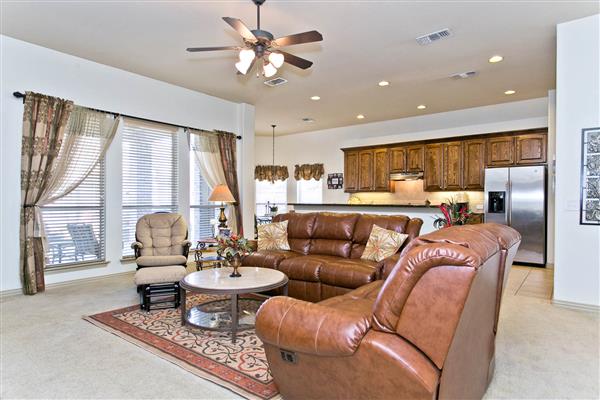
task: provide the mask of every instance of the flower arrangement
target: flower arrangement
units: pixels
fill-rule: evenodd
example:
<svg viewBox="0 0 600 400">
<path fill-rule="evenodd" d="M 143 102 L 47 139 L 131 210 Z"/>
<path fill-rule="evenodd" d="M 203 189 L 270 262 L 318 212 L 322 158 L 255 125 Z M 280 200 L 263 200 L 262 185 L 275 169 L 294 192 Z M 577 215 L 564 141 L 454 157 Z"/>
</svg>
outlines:
<svg viewBox="0 0 600 400">
<path fill-rule="evenodd" d="M 227 260 L 234 270 L 230 277 L 238 277 L 242 275 L 238 273 L 238 269 L 241 265 L 241 258 L 245 255 L 250 254 L 253 250 L 249 242 L 246 238 L 234 234 L 230 236 L 223 235 L 217 236 L 217 254 Z"/>
<path fill-rule="evenodd" d="M 457 203 L 453 197 L 442 204 L 439 207 L 444 217 L 438 217 L 434 220 L 433 224 L 435 228 L 439 229 L 450 226 L 457 225 L 465 225 L 468 221 L 472 214 L 467 205 L 463 203 Z"/>
</svg>

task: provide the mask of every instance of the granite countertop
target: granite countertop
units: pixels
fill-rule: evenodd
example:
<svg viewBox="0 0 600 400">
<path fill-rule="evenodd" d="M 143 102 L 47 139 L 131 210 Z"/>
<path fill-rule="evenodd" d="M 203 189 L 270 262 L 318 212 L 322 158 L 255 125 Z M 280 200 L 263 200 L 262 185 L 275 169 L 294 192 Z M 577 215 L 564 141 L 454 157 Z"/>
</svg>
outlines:
<svg viewBox="0 0 600 400">
<path fill-rule="evenodd" d="M 391 204 L 358 204 L 336 203 L 321 203 L 323 204 L 315 203 L 288 203 L 289 206 L 315 207 L 325 207 L 329 206 L 336 207 L 371 207 L 376 208 L 387 207 L 394 208 L 392 207 L 401 208 L 407 207 L 422 208 L 436 208 L 440 205 L 436 204 L 431 204 L 427 205 L 424 203 L 413 203 Z"/>
</svg>

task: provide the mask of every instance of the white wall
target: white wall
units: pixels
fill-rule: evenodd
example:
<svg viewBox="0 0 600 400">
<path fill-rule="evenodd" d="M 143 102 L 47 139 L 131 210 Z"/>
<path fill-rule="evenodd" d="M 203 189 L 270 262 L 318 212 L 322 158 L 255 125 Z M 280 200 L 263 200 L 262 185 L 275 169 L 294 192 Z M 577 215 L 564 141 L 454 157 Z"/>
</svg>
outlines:
<svg viewBox="0 0 600 400">
<path fill-rule="evenodd" d="M 580 164 L 581 160 L 581 130 L 585 128 L 600 127 L 600 14 L 557 25 L 557 78 L 556 103 L 556 207 L 554 297 L 555 301 L 585 304 L 600 307 L 600 227 L 579 225 Z"/>
<path fill-rule="evenodd" d="M 294 164 L 313 163 L 324 163 L 325 173 L 343 172 L 343 153 L 339 148 L 429 139 L 543 127 L 548 125 L 547 117 L 548 109 L 546 98 L 536 99 L 414 117 L 323 130 L 276 137 L 276 164 L 287 165 L 292 176 Z M 256 164 L 271 164 L 271 137 L 256 136 Z M 323 203 L 345 203 L 349 196 L 341 190 L 329 190 L 325 188 Z M 292 202 L 296 201 L 295 179 L 289 179 L 288 201 Z"/>
<path fill-rule="evenodd" d="M 377 122 L 276 137 L 276 164 L 287 165 L 292 177 L 295 164 L 312 163 L 324 163 L 325 174 L 343 172 L 343 153 L 339 148 L 420 140 L 544 127 L 548 126 L 548 98 L 535 99 L 401 119 Z M 258 136 L 256 140 L 256 150 L 255 155 L 257 164 L 271 164 L 272 152 L 271 137 Z M 358 195 L 364 202 L 378 204 L 392 203 L 406 194 L 362 194 Z M 350 196 L 342 190 L 329 190 L 324 184 L 323 203 L 346 203 Z M 431 216 L 424 219 L 423 214 L 430 214 L 432 210 L 420 209 L 404 209 L 406 215 L 423 218 L 424 224 L 423 233 L 433 229 Z M 440 203 L 453 193 L 441 192 L 426 194 L 431 203 Z M 296 182 L 293 177 L 288 180 L 288 202 L 296 202 Z M 484 201 L 481 192 L 468 192 L 473 206 Z M 548 248 L 548 263 L 553 261 L 553 248 Z M 415 197 L 402 200 L 423 200 Z"/>
<path fill-rule="evenodd" d="M 252 158 L 253 145 L 254 107 L 246 104 L 238 104 L 179 87 L 121 70 L 44 48 L 4 36 L 0 36 L 2 60 L 2 83 L 1 100 L 2 120 L 0 138 L 1 169 L 0 174 L 1 201 L 0 208 L 0 266 L 1 278 L 0 291 L 20 288 L 19 268 L 20 152 L 23 103 L 12 96 L 12 92 L 29 90 L 73 100 L 77 104 L 187 126 L 230 131 L 245 135 L 249 145 L 242 143 L 239 148 L 246 154 L 238 159 Z M 120 137 L 117 137 L 107 155 L 107 200 L 107 258 L 110 262 L 106 267 L 102 267 L 48 274 L 46 281 L 51 283 L 123 272 L 133 269 L 133 264 L 120 264 Z M 186 185 L 181 191 L 181 205 L 185 206 L 188 193 Z M 253 206 L 252 201 L 245 204 L 252 216 Z"/>
</svg>

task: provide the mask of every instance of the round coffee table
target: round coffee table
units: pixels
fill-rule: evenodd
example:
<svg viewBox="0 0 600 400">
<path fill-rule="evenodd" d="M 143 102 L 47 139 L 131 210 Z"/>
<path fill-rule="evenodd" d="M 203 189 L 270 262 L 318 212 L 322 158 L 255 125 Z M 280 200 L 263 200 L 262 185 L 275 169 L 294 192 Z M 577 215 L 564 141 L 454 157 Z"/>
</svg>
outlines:
<svg viewBox="0 0 600 400">
<path fill-rule="evenodd" d="M 180 281 L 181 305 L 181 326 L 189 325 L 202 329 L 218 331 L 230 331 L 232 335 L 232 341 L 236 342 L 237 331 L 253 328 L 254 323 L 248 321 L 239 325 L 240 313 L 243 317 L 248 311 L 238 306 L 239 294 L 259 293 L 282 287 L 285 296 L 287 293 L 288 277 L 283 273 L 274 269 L 254 267 L 239 267 L 240 277 L 234 278 L 228 277 L 233 269 L 228 267 L 194 272 L 189 274 Z M 222 306 L 223 300 L 216 300 L 195 306 L 188 310 L 186 308 L 186 294 L 188 290 L 189 292 L 231 296 L 230 304 Z"/>
</svg>

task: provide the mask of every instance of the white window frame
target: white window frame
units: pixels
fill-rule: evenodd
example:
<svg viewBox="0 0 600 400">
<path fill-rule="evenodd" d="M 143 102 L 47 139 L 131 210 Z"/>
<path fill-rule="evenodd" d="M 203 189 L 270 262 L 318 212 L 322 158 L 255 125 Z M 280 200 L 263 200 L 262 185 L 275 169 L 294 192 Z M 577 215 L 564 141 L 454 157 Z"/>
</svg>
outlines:
<svg viewBox="0 0 600 400">
<path fill-rule="evenodd" d="M 296 185 L 297 193 L 297 202 L 303 204 L 321 204 L 323 201 L 323 179 L 317 180 L 313 179 L 307 180 L 301 179 L 298 180 Z M 318 193 L 318 197 L 313 197 L 314 193 Z"/>
</svg>

